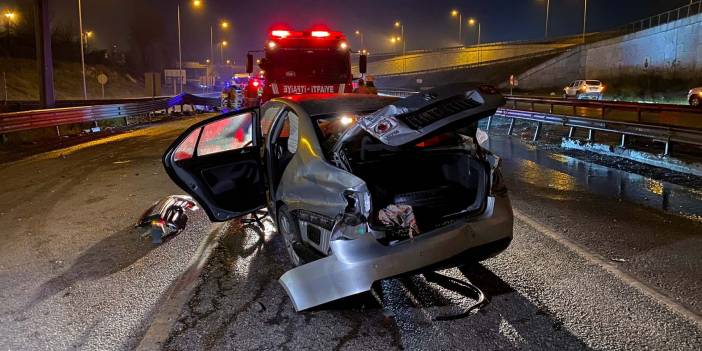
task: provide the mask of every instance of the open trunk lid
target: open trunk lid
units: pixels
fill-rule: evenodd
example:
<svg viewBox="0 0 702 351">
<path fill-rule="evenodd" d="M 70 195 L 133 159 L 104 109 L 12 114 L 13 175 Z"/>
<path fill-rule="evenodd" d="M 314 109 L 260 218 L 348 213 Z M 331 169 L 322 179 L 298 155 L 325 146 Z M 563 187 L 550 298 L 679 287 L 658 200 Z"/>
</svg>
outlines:
<svg viewBox="0 0 702 351">
<path fill-rule="evenodd" d="M 458 83 L 431 89 L 398 101 L 360 119 L 357 124 L 358 128 L 350 129 L 346 136 L 359 132 L 359 128 L 363 129 L 386 145 L 393 146 L 399 146 L 417 143 L 434 135 L 451 129 L 457 126 L 463 126 L 494 114 L 497 108 L 505 104 L 505 98 L 493 87 L 471 83 Z M 347 138 L 342 137 L 340 142 Z"/>
</svg>

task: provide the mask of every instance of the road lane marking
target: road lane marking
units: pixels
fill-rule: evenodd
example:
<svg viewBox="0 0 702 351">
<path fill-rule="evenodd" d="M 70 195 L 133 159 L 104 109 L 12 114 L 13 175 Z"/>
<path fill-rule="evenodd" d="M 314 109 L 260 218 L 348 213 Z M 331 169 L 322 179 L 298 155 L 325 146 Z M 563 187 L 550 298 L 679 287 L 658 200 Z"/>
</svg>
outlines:
<svg viewBox="0 0 702 351">
<path fill-rule="evenodd" d="M 514 217 L 521 221 L 575 253 L 587 261 L 603 269 L 609 273 L 617 277 L 627 285 L 639 291 L 650 298 L 662 304 L 670 310 L 686 318 L 698 326 L 698 328 L 702 328 L 702 317 L 666 295 L 651 287 L 643 283 L 627 273 L 623 271 L 613 263 L 599 255 L 588 251 L 587 249 L 539 223 L 535 220 L 524 214 L 520 210 L 513 209 Z"/>
<path fill-rule="evenodd" d="M 178 278 L 177 277 L 165 293 L 156 307 L 152 319 L 136 349 L 140 351 L 153 350 L 161 350 L 170 335 L 172 329 L 179 317 L 184 305 L 188 302 L 194 289 L 197 285 L 196 283 L 214 251 L 215 248 L 219 246 L 220 239 L 227 229 L 229 224 L 213 224 L 209 233 L 200 244 L 189 262 L 188 266 Z"/>
</svg>

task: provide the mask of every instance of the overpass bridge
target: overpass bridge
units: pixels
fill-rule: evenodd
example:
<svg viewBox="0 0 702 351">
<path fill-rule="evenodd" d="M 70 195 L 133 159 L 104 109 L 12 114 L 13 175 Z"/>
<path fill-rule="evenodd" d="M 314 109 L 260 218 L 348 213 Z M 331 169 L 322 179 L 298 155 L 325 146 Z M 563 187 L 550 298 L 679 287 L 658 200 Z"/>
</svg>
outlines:
<svg viewBox="0 0 702 351">
<path fill-rule="evenodd" d="M 387 53 L 369 56 L 368 72 L 376 77 L 383 87 L 401 87 L 408 79 L 413 81 L 417 78 L 430 81 L 434 78 L 446 83 L 444 71 L 460 80 L 471 78 L 475 81 L 477 72 L 481 80 L 490 81 L 498 77 L 486 76 L 481 73 L 484 67 L 493 67 L 509 68 L 502 71 L 507 75 L 515 72 L 514 68 L 526 69 L 538 63 L 545 61 L 582 43 L 582 36 L 571 36 L 548 41 L 520 41 L 489 43 L 471 46 L 410 51 L 405 54 Z M 607 32 L 589 34 L 586 38 L 586 42 L 593 42 L 613 37 L 614 33 Z M 468 77 L 463 77 L 460 72 L 466 70 L 472 74 Z M 358 67 L 354 67 L 354 73 L 358 75 Z M 499 80 L 505 79 L 500 75 Z M 527 66 L 523 67 L 526 62 Z"/>
<path fill-rule="evenodd" d="M 625 25 L 612 31 L 587 34 L 584 44 L 581 35 L 556 39 L 549 41 L 523 41 L 492 43 L 474 46 L 412 51 L 402 55 L 390 53 L 369 56 L 368 72 L 377 78 L 377 86 L 385 88 L 407 88 L 414 89 L 455 82 L 478 81 L 505 86 L 509 76 L 513 73 L 519 77 L 520 88 L 533 90 L 559 88 L 573 79 L 597 79 L 606 80 L 609 88 L 634 89 L 644 87 L 650 91 L 661 91 L 677 84 L 684 92 L 692 86 L 699 86 L 699 80 L 702 76 L 702 2 L 694 1 L 688 5 Z"/>
</svg>

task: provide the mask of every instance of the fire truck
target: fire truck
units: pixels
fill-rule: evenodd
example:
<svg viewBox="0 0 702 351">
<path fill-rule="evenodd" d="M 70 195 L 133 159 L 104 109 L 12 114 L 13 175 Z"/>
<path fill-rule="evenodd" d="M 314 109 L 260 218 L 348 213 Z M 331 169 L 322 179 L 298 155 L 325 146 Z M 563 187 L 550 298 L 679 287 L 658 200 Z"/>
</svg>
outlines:
<svg viewBox="0 0 702 351">
<path fill-rule="evenodd" d="M 264 57 L 260 59 L 259 66 L 263 74 L 263 89 L 261 103 L 275 97 L 300 94 L 351 93 L 353 89 L 353 78 L 351 70 L 351 51 L 345 36 L 340 32 L 317 28 L 301 31 L 277 28 L 270 31 L 269 36 L 263 51 L 254 51 L 264 53 Z M 253 50 L 247 54 L 247 73 L 253 73 L 254 61 Z M 366 70 L 367 58 L 364 54 L 359 59 L 359 71 L 363 75 Z"/>
</svg>

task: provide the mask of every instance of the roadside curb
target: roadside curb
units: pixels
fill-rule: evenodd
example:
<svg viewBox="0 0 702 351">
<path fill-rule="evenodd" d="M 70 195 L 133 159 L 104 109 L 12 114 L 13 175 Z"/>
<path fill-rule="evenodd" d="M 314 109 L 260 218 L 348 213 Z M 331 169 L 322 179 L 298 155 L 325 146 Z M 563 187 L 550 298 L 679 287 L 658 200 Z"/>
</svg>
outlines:
<svg viewBox="0 0 702 351">
<path fill-rule="evenodd" d="M 199 277 L 214 251 L 218 246 L 221 238 L 228 225 L 223 225 L 217 224 L 199 246 L 195 254 L 191 259 L 187 269 L 181 275 L 178 279 L 174 281 L 155 308 L 152 320 L 135 350 L 161 350 L 181 312 L 182 308 L 187 302 L 195 288 L 199 285 Z"/>
</svg>

